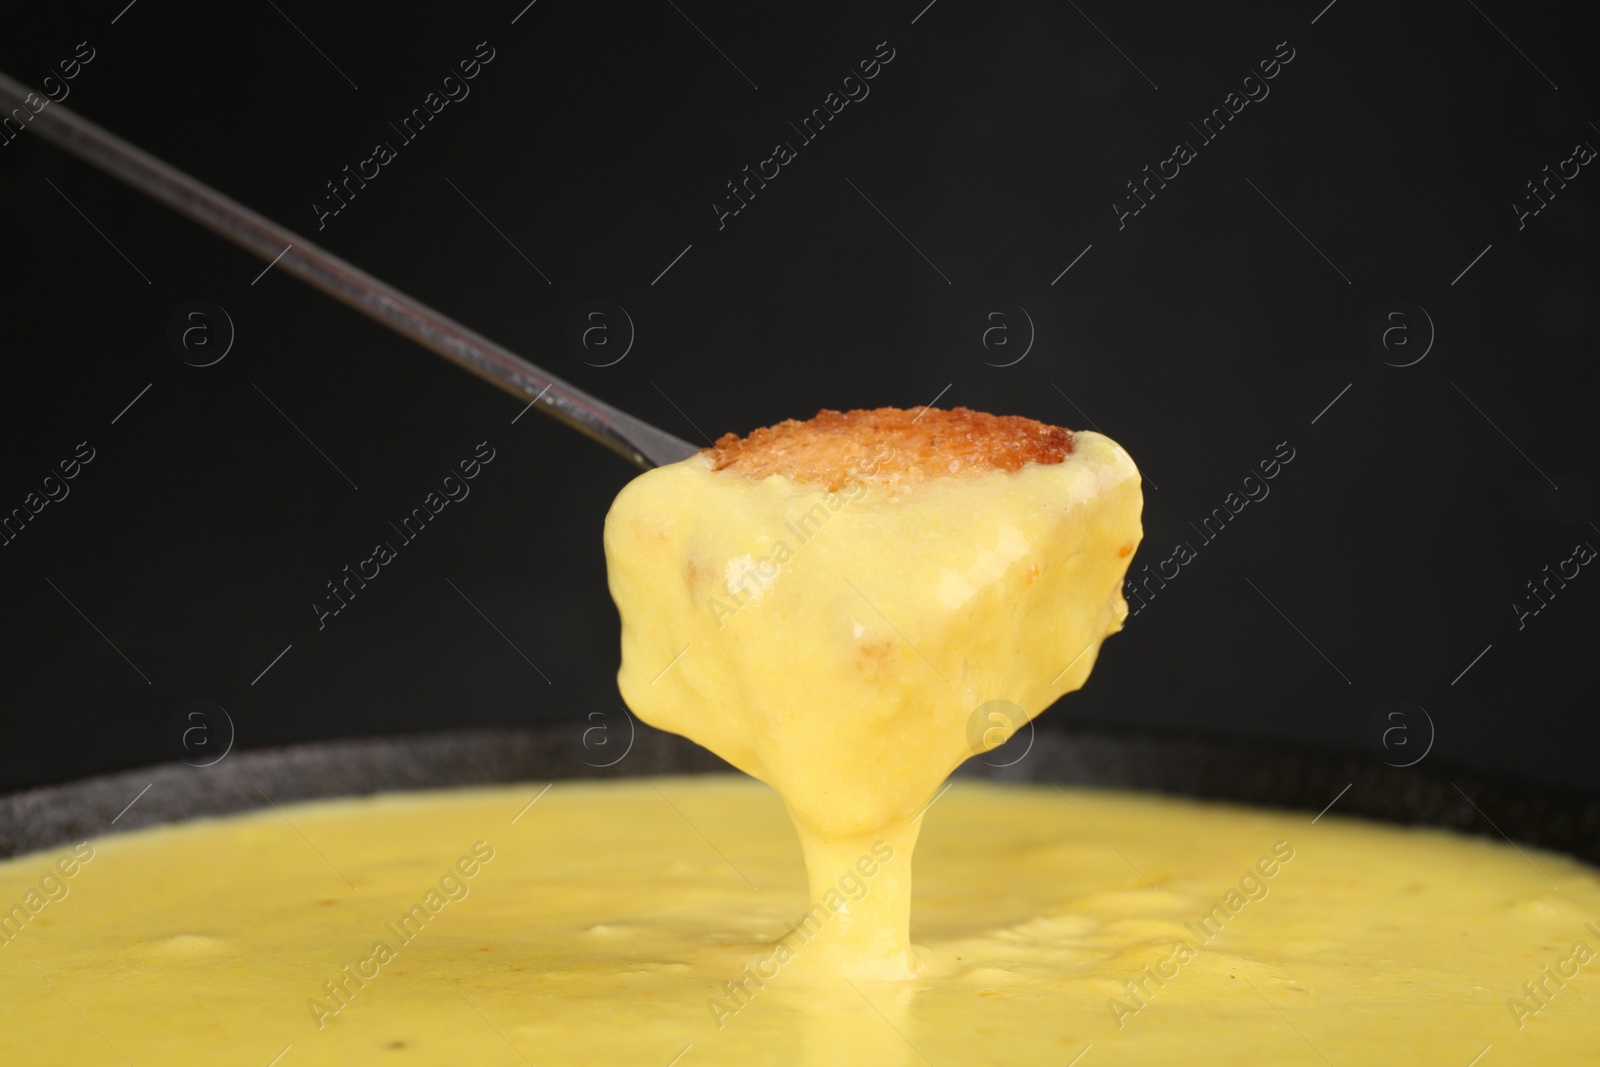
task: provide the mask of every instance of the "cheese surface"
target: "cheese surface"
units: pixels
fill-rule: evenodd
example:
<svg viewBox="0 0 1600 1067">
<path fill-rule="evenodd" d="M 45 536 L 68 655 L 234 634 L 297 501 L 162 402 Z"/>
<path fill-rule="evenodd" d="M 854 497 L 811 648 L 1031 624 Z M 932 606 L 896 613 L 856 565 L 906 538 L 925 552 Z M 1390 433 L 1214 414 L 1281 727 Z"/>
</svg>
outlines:
<svg viewBox="0 0 1600 1067">
<path fill-rule="evenodd" d="M 848 472 L 818 471 L 815 482 L 715 468 L 706 454 L 648 472 L 624 487 L 606 520 L 608 579 L 623 622 L 621 694 L 640 719 L 688 737 L 777 789 L 795 820 L 816 898 L 878 841 L 909 857 L 920 829 L 920 815 L 954 767 L 1004 738 L 1089 677 L 1102 640 L 1123 625 L 1122 579 L 1140 537 L 1140 476 L 1128 454 L 1108 438 L 1014 420 L 1062 442 L 1048 463 L 1018 463 L 1017 469 L 971 469 L 945 457 L 940 439 L 994 416 L 932 411 L 928 423 L 913 423 L 911 414 L 885 409 L 851 415 L 892 420 L 879 450 Z M 920 968 L 909 943 L 910 865 L 883 872 L 874 895 L 848 905 L 806 964 L 865 978 L 909 977 Z M 763 454 L 758 474 L 819 446 L 818 435 L 803 433 L 812 424 L 784 424 L 793 439 Z M 928 466 L 962 469 L 960 476 L 923 477 Z M 831 455 L 836 438 L 823 434 L 819 444 Z M 864 451 L 871 437 L 849 441 Z"/>
<path fill-rule="evenodd" d="M 94 839 L 0 863 L 0 905 L 15 905 L 0 940 L 0 1060 L 39 1065 L 258 1065 L 487 1065 L 738 1064 L 893 1067 L 1093 1063 L 1466 1064 L 1491 1045 L 1481 1063 L 1593 1063 L 1600 1037 L 1600 881 L 1595 870 L 1547 852 L 1436 832 L 1114 793 L 958 781 L 927 814 L 916 861 L 914 941 L 929 973 L 908 981 L 822 980 L 804 968 L 821 935 L 792 927 L 814 906 L 786 808 L 771 789 L 742 777 L 707 777 L 505 787 L 321 802 Z M 843 900 L 872 900 L 908 856 L 871 854 L 827 880 Z"/>
</svg>

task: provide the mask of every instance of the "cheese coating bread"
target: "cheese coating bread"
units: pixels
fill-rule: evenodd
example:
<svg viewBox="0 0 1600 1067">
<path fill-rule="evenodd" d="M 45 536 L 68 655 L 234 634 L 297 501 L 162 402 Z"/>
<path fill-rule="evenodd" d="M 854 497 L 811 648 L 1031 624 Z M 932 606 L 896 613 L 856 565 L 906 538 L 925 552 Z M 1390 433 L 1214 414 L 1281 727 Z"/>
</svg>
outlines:
<svg viewBox="0 0 1600 1067">
<path fill-rule="evenodd" d="M 820 415 L 723 440 L 692 458 L 642 474 L 622 490 L 605 520 L 609 583 L 623 621 L 621 695 L 644 722 L 686 736 L 779 790 L 794 818 L 817 892 L 881 837 L 909 861 L 922 809 L 951 770 L 972 755 L 973 717 L 999 700 L 1018 709 L 1011 722 L 983 721 L 977 735 L 994 744 L 1087 679 L 1103 639 L 1120 628 L 1127 613 L 1121 583 L 1141 534 L 1140 475 L 1125 450 L 1101 434 L 969 411 L 885 409 Z M 859 975 L 894 977 L 909 974 L 909 866 L 888 873 L 840 930 L 842 967 Z"/>
</svg>

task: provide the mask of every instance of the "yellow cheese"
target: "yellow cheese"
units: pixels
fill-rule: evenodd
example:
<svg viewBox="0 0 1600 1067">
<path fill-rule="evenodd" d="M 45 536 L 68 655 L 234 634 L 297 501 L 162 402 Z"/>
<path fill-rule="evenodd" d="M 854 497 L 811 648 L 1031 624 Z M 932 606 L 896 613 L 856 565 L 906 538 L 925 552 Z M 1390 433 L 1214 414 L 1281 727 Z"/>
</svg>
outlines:
<svg viewBox="0 0 1600 1067">
<path fill-rule="evenodd" d="M 611 589 L 623 619 L 622 695 L 643 721 L 690 738 L 779 790 L 796 822 L 816 898 L 879 838 L 910 860 L 924 809 L 952 769 L 974 754 L 973 735 L 995 744 L 1087 678 L 1103 639 L 1120 628 L 1127 611 L 1120 584 L 1140 535 L 1140 477 L 1128 454 L 1106 437 L 1085 431 L 1062 461 L 906 483 L 862 474 L 835 491 L 775 474 L 758 480 L 714 467 L 705 454 L 643 474 L 621 491 L 606 521 L 605 540 Z M 916 972 L 908 940 L 910 873 L 909 861 L 881 876 L 878 893 L 852 905 L 826 932 L 831 951 L 812 953 L 820 968 L 859 976 L 904 977 Z M 984 707 L 1019 709 L 993 721 Z"/>
<path fill-rule="evenodd" d="M 1593 1063 L 1600 1038 L 1600 876 L 1555 854 L 1436 832 L 1127 795 L 958 781 L 928 814 L 917 856 L 916 939 L 925 974 L 909 981 L 818 982 L 804 970 L 822 935 L 791 928 L 812 904 L 785 808 L 774 792 L 745 778 L 711 777 L 593 784 L 558 782 L 530 808 L 544 784 L 324 802 L 107 837 L 0 862 L 0 1063 L 93 1067 L 213 1067 L 218 1064 L 301 1067 L 634 1064 L 685 1067 L 774 1063 L 802 1067 L 1014 1067 L 1110 1064 L 1465 1065 L 1491 1044 L 1481 1063 Z M 911 857 L 877 859 L 834 874 L 830 886 L 844 900 L 872 901 Z"/>
<path fill-rule="evenodd" d="M 775 788 L 731 776 L 414 794 L 312 804 L 109 837 L 0 864 L 0 1042 L 6 1063 L 183 1065 L 794 1064 L 802 1067 L 1115 1063 L 1442 1064 L 1593 1061 L 1600 1038 L 1600 876 L 1563 857 L 1448 835 L 1119 794 L 964 782 L 939 791 L 950 770 L 1085 682 L 1102 642 L 1127 616 L 1119 585 L 1140 535 L 1139 476 L 1127 454 L 1100 434 L 1078 433 L 1056 462 L 1029 462 L 1027 427 L 1003 470 L 937 451 L 939 436 L 990 417 L 953 415 L 947 428 L 897 412 L 951 476 L 900 478 L 867 473 L 819 484 L 696 458 L 642 475 L 621 493 L 605 525 L 611 589 L 624 618 L 621 692 L 644 720 L 694 739 Z M 919 836 L 915 917 L 910 865 Z"/>
</svg>

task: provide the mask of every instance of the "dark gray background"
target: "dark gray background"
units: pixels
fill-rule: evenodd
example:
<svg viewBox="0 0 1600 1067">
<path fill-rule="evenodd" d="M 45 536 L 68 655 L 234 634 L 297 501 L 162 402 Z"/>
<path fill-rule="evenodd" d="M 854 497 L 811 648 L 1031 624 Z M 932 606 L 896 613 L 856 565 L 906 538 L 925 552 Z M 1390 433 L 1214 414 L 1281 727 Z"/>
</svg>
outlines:
<svg viewBox="0 0 1600 1067">
<path fill-rule="evenodd" d="M 1200 553 L 1107 647 L 1091 683 L 1043 720 L 1365 748 L 1375 712 L 1396 699 L 1426 708 L 1438 733 L 1429 761 L 1593 788 L 1599 780 L 1592 657 L 1600 576 L 1587 567 L 1521 630 L 1512 604 L 1580 542 L 1600 545 L 1594 494 L 1595 183 L 1589 166 L 1519 232 L 1513 206 L 1529 181 L 1600 137 L 1591 103 L 1593 16 L 1497 3 L 1156 5 L 796 4 L 456 5 L 110 2 L 5 12 L 0 69 L 33 85 L 86 39 L 96 51 L 65 104 L 613 403 L 693 441 L 834 407 L 957 403 L 1110 433 L 1148 473 L 1142 568 L 1188 540 Z M 97 457 L 0 555 L 6 621 L 0 790 L 177 757 L 168 723 L 189 700 L 226 707 L 243 747 L 464 725 L 616 722 L 617 616 L 606 594 L 599 531 L 609 500 L 634 472 L 608 453 L 501 393 L 299 284 L 242 252 L 25 133 L 0 151 L 0 234 L 7 266 L 0 512 L 10 512 L 84 439 Z M 311 602 L 484 439 L 498 456 L 429 530 L 320 633 Z M 719 232 L 711 204 L 883 40 L 896 56 L 822 136 Z M 484 40 L 495 60 L 319 234 L 311 202 Z M 1296 58 L 1122 231 L 1111 206 L 1146 164 L 1154 165 L 1284 40 Z M 573 309 L 596 298 L 625 306 L 638 332 L 627 359 L 604 370 L 584 365 L 565 340 Z M 187 367 L 166 346 L 168 315 L 195 298 L 226 307 L 238 339 L 218 366 Z M 1365 337 L 1372 312 L 1399 298 L 1424 307 L 1438 336 L 1424 361 L 1387 367 Z M 1190 530 L 1284 440 L 1297 457 L 1212 545 Z M 1028 310 L 1037 339 L 1020 364 L 970 345 L 973 321 L 1015 306 Z"/>
</svg>

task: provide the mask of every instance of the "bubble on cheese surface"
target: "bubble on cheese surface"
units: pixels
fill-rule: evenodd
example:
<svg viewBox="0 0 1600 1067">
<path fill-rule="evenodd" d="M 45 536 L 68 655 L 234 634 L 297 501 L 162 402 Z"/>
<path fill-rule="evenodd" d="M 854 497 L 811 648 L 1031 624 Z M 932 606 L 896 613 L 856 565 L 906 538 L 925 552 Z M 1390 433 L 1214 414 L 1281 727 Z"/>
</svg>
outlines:
<svg viewBox="0 0 1600 1067">
<path fill-rule="evenodd" d="M 779 791 L 795 823 L 817 893 L 880 837 L 909 856 L 927 806 L 950 771 L 974 753 L 967 728 L 975 710 L 994 700 L 1010 701 L 1031 717 L 1086 681 L 1102 642 L 1127 617 L 1121 583 L 1140 536 L 1140 476 L 1126 452 L 1102 434 L 1067 431 L 1025 419 L 929 409 L 834 412 L 721 441 L 695 457 L 645 473 L 623 489 L 607 518 L 605 540 L 610 586 L 623 620 L 622 695 L 646 723 L 689 737 Z M 829 929 L 836 950 L 823 966 L 870 977 L 904 977 L 916 971 L 909 943 L 909 862 Z"/>
</svg>

